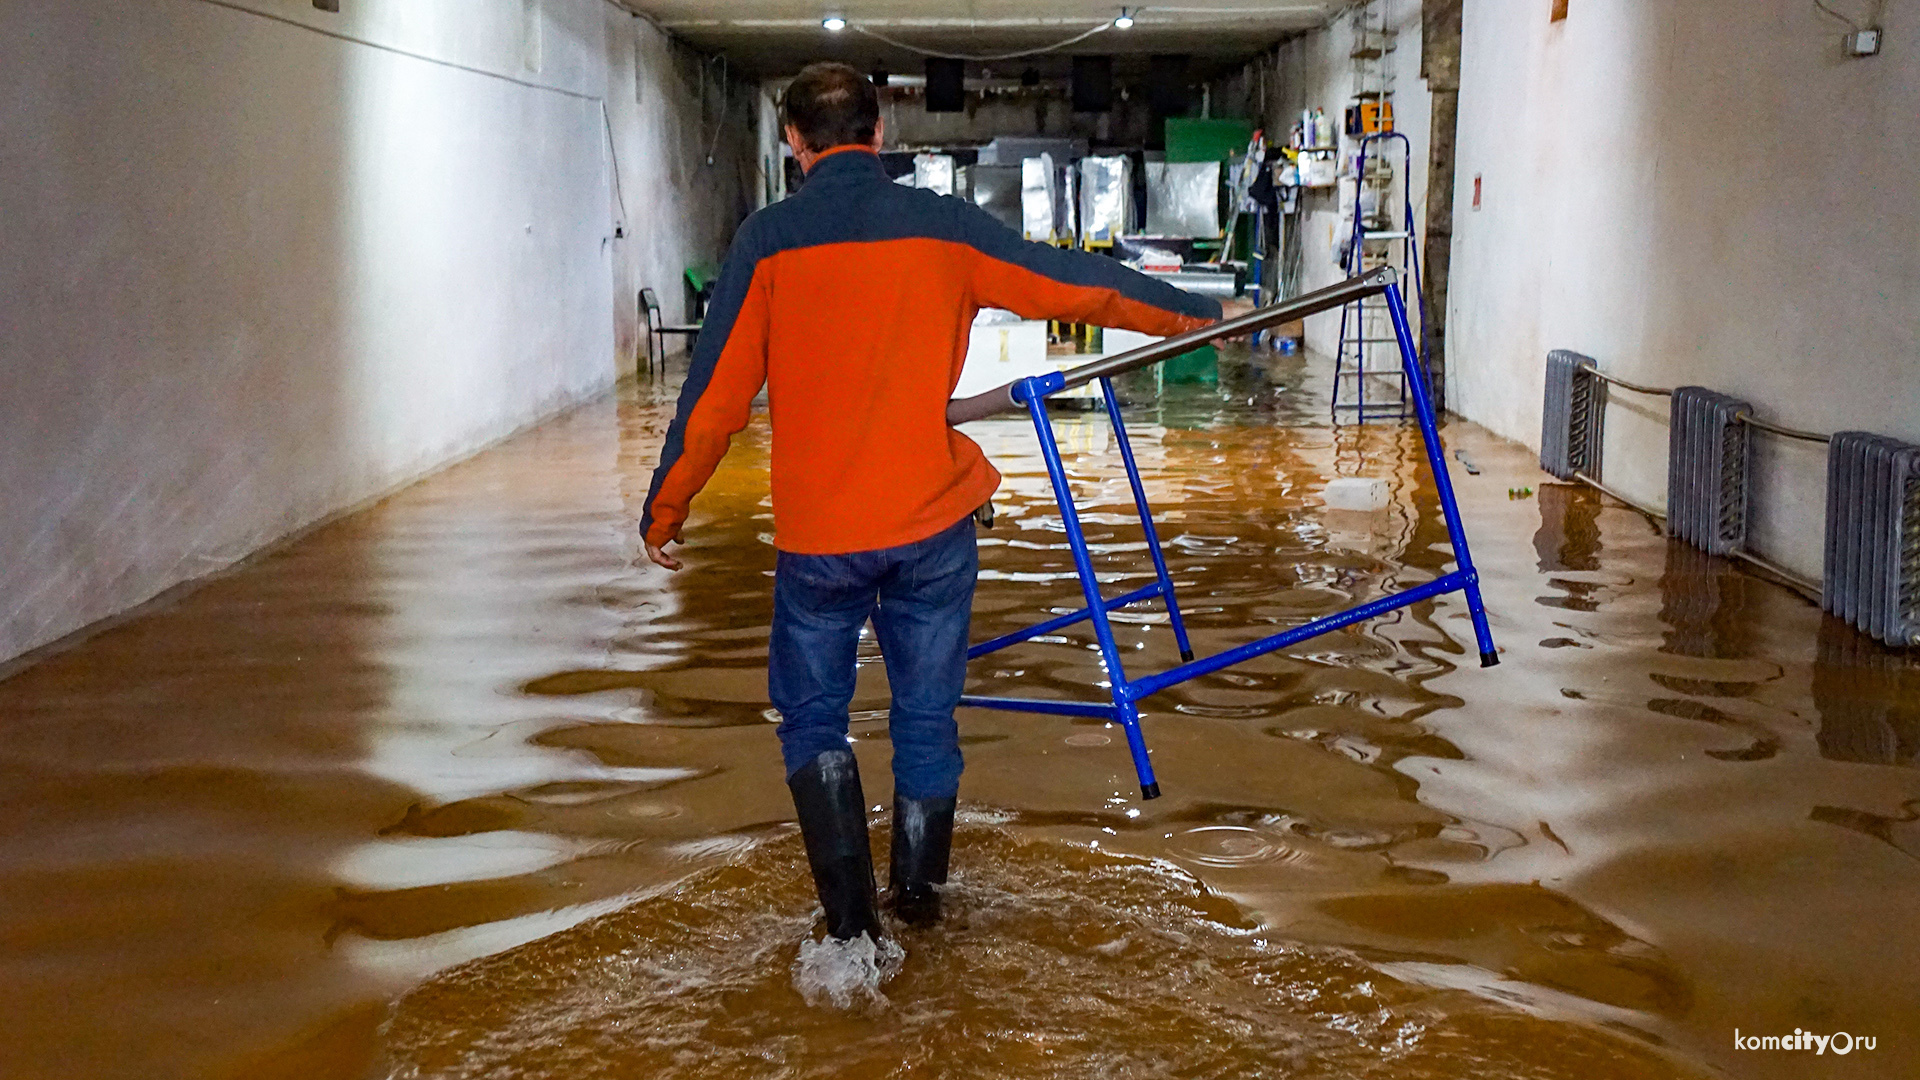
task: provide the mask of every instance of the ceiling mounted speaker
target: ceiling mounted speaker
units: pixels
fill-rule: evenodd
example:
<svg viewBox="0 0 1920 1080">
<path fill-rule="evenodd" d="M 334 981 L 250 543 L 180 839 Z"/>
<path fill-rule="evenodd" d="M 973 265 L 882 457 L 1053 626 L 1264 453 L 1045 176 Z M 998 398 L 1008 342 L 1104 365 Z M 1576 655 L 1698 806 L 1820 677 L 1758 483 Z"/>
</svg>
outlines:
<svg viewBox="0 0 1920 1080">
<path fill-rule="evenodd" d="M 928 112 L 961 112 L 965 110 L 964 60 L 934 57 L 926 60 L 925 106 Z"/>
<path fill-rule="evenodd" d="M 1112 58 L 1108 56 L 1077 55 L 1072 58 L 1071 94 L 1073 112 L 1102 113 L 1112 108 Z"/>
<path fill-rule="evenodd" d="M 1189 108 L 1188 55 L 1152 55 L 1150 62 L 1147 87 L 1150 109 L 1162 116 L 1183 116 Z"/>
</svg>

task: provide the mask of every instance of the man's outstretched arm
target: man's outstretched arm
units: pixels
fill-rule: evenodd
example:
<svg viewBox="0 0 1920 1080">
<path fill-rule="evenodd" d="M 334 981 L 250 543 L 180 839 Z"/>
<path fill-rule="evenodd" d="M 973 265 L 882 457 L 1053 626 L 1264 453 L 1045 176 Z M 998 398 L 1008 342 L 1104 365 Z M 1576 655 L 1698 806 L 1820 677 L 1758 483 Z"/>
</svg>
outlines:
<svg viewBox="0 0 1920 1080">
<path fill-rule="evenodd" d="M 693 496 L 704 486 L 728 449 L 732 435 L 743 429 L 750 419 L 752 402 L 765 381 L 768 328 L 768 287 L 749 228 L 743 227 L 725 262 L 697 342 L 687 376 L 648 493 L 640 527 L 649 559 L 671 571 L 681 568 L 680 562 L 664 551 L 668 543 L 679 539 Z"/>
<path fill-rule="evenodd" d="M 1211 298 L 1195 295 L 1129 268 L 1114 258 L 1029 242 L 976 206 L 963 203 L 959 208 L 961 238 L 975 253 L 970 278 L 975 301 L 981 306 L 1003 308 L 1030 319 L 1059 319 L 1167 336 L 1206 326 L 1222 318 L 1222 305 Z"/>
</svg>

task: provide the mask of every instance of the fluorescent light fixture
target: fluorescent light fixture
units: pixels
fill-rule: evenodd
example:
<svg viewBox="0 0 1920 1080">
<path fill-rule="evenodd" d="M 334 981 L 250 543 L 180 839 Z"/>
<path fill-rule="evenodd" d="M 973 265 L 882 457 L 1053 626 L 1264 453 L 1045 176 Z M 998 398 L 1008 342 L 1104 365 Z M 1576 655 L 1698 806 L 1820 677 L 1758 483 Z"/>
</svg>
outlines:
<svg viewBox="0 0 1920 1080">
<path fill-rule="evenodd" d="M 1124 30 L 1131 28 L 1134 24 L 1134 18 L 1130 15 L 1128 7 L 1121 7 L 1119 16 L 1114 20 L 1113 25 L 1115 28 Z"/>
<path fill-rule="evenodd" d="M 844 29 L 847 25 L 845 19 L 837 15 L 832 15 L 823 19 L 821 24 L 823 28 L 830 32 L 838 32 Z"/>
</svg>

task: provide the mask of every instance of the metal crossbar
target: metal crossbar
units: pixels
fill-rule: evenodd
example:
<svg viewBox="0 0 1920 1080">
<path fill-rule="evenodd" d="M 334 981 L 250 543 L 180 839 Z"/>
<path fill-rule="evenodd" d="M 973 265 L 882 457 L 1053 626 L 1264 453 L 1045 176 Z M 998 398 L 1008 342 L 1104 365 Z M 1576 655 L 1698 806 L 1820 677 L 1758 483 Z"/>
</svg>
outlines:
<svg viewBox="0 0 1920 1080">
<path fill-rule="evenodd" d="M 1447 469 L 1423 365 L 1416 350 L 1397 276 L 1389 272 L 1366 275 L 1298 300 L 1269 307 L 1210 330 L 1215 334 L 1247 331 L 1311 306 L 1323 311 L 1347 301 L 1377 294 L 1385 299 L 1455 558 L 1457 568 L 1435 580 L 1206 657 L 1195 659 L 1111 380 L 1112 375 L 1177 356 L 1183 341 L 1174 339 L 1056 375 L 1027 378 L 972 400 L 964 407 L 975 415 L 991 415 L 1003 400 L 1024 406 L 1032 420 L 1062 518 L 1086 605 L 1078 610 L 970 647 L 969 660 L 1084 622 L 1092 623 L 1109 684 L 1109 702 L 1093 702 L 966 695 L 960 701 L 963 706 L 1102 719 L 1122 725 L 1145 800 L 1161 794 L 1140 724 L 1139 701 L 1167 688 L 1329 632 L 1456 591 L 1465 594 L 1483 668 L 1499 663 L 1462 521 Z M 1047 411 L 1047 399 L 1067 387 L 1098 379 L 1154 566 L 1155 582 L 1110 599 L 1102 596 L 1060 450 Z M 1183 663 L 1171 669 L 1137 678 L 1127 676 L 1108 616 L 1113 610 L 1154 599 L 1164 602 Z M 956 402 L 949 419 L 962 414 L 962 403 Z"/>
</svg>

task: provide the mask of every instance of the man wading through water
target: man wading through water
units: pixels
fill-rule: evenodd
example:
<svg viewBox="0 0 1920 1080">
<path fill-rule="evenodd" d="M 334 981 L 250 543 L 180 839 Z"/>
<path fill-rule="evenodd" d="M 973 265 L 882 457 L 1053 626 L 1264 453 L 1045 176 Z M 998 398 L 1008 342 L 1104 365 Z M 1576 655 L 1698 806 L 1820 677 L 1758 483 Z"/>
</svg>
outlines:
<svg viewBox="0 0 1920 1080">
<path fill-rule="evenodd" d="M 912 925 L 938 919 L 937 885 L 945 883 L 962 758 L 954 712 L 962 692 L 977 567 L 974 511 L 988 501 L 1001 479 L 974 442 L 946 425 L 945 408 L 960 375 L 974 315 L 982 307 L 1004 308 L 1029 319 L 1059 319 L 1171 336 L 1219 320 L 1220 305 L 1134 272 L 1110 258 L 1027 242 L 968 201 L 893 184 L 876 156 L 883 137 L 877 92 L 868 78 L 845 64 L 819 63 L 802 70 L 783 98 L 784 134 L 807 178 L 797 193 L 750 216 L 739 229 L 716 287 L 648 495 L 641 527 L 650 560 L 672 571 L 683 565 L 663 549 L 680 537 L 690 501 L 710 477 L 763 384 L 768 388 L 772 430 L 771 480 L 777 554 L 768 679 L 788 780 L 830 936 L 881 938 L 861 779 L 847 737 L 859 631 L 871 617 L 890 679 L 894 790 L 889 902 Z"/>
</svg>

